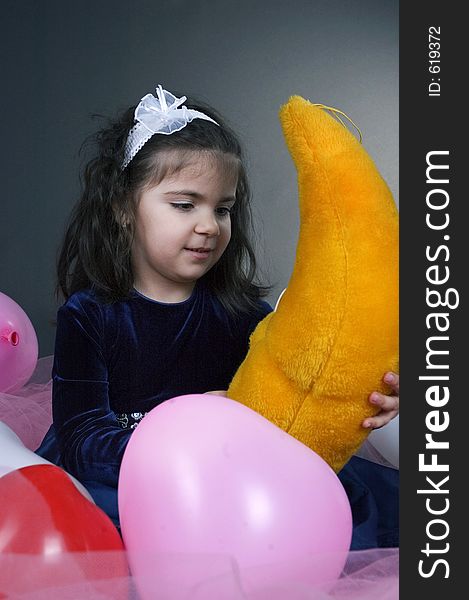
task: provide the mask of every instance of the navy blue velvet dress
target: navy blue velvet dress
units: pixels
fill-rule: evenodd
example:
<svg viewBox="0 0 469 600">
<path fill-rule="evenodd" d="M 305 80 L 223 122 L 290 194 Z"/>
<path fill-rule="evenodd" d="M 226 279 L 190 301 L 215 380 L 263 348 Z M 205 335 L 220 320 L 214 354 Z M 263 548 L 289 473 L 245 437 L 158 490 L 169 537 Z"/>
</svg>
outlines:
<svg viewBox="0 0 469 600">
<path fill-rule="evenodd" d="M 165 400 L 179 395 L 226 389 L 248 350 L 249 337 L 256 326 L 272 309 L 266 302 L 259 301 L 258 306 L 251 314 L 236 318 L 230 317 L 217 298 L 199 280 L 188 300 L 169 304 L 157 302 L 133 291 L 127 300 L 110 304 L 103 302 L 92 289 L 74 293 L 58 311 L 53 371 L 53 424 L 36 453 L 61 466 L 84 484 L 98 504 L 118 526 L 117 485 L 120 466 L 127 443 L 133 430 L 146 413 Z M 356 458 L 362 470 L 346 465 L 340 476 L 352 503 L 354 522 L 361 531 L 357 547 L 397 546 L 397 488 L 396 471 Z M 396 518 L 388 517 L 394 510 Z"/>
</svg>

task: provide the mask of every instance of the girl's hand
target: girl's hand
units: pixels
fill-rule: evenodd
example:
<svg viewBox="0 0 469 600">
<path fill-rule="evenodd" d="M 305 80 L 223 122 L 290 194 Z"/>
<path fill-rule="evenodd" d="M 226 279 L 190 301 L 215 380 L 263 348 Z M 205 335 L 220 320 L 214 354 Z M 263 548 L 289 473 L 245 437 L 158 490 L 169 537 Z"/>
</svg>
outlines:
<svg viewBox="0 0 469 600">
<path fill-rule="evenodd" d="M 209 391 L 204 393 L 207 394 L 211 394 L 220 396 L 227 397 L 227 391 L 225 390 L 219 390 L 217 391 Z"/>
<path fill-rule="evenodd" d="M 371 429 L 376 429 L 382 427 L 388 423 L 399 414 L 399 375 L 393 372 L 388 372 L 383 376 L 383 381 L 388 384 L 392 388 L 394 395 L 389 396 L 376 392 L 372 392 L 369 397 L 370 403 L 381 408 L 380 412 L 373 417 L 366 418 L 362 424 L 363 427 Z"/>
</svg>

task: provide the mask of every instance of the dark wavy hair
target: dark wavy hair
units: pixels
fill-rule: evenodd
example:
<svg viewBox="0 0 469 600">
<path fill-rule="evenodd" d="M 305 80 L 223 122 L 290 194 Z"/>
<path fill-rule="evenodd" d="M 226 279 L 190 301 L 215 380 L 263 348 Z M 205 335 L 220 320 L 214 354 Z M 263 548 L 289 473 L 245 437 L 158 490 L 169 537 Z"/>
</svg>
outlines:
<svg viewBox="0 0 469 600">
<path fill-rule="evenodd" d="M 158 184 L 167 175 L 182 169 L 194 152 L 212 153 L 224 169 L 236 169 L 238 177 L 235 205 L 231 213 L 231 239 L 221 258 L 202 278 L 211 288 L 228 311 L 235 315 L 253 308 L 259 298 L 267 294 L 269 287 L 260 284 L 257 278 L 257 265 L 252 243 L 254 231 L 252 225 L 251 198 L 241 146 L 236 136 L 214 109 L 202 103 L 187 99 L 186 107 L 201 111 L 216 121 L 218 125 L 202 119 L 195 119 L 181 130 L 170 135 L 154 135 L 138 152 L 126 168 L 121 168 L 127 136 L 134 123 L 135 106 L 130 107 L 86 140 L 81 149 L 92 147 L 94 157 L 85 164 L 80 177 L 82 193 L 72 212 L 59 253 L 57 268 L 58 279 L 56 293 L 66 298 L 82 288 L 93 287 L 105 301 L 112 302 L 125 299 L 133 287 L 133 277 L 131 263 L 131 250 L 135 227 L 135 215 L 140 191 L 149 186 Z M 177 160 L 167 160 L 169 151 Z"/>
</svg>

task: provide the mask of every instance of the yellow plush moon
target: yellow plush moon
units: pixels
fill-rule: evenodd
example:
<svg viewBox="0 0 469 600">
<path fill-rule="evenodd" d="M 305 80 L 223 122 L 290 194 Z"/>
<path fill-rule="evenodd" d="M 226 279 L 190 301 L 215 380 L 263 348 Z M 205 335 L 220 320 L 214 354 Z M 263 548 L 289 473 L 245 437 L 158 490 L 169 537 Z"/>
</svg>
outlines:
<svg viewBox="0 0 469 600">
<path fill-rule="evenodd" d="M 249 352 L 230 385 L 227 396 L 254 409 L 322 456 L 337 472 L 357 450 L 369 432 L 360 423 L 375 411 L 367 398 L 374 389 L 388 394 L 391 390 L 381 382 L 384 372 L 398 369 L 398 213 L 391 192 L 364 148 L 351 132 L 319 105 L 315 105 L 299 96 L 294 96 L 280 109 L 280 118 L 287 145 L 297 169 L 300 207 L 300 229 L 293 273 L 277 309 L 262 321 L 251 336 Z"/>
</svg>

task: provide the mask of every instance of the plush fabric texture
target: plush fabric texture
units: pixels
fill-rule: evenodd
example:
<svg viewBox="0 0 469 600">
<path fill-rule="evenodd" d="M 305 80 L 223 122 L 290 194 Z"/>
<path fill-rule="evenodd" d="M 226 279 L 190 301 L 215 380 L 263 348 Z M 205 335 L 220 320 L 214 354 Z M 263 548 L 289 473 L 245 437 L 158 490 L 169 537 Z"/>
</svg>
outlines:
<svg viewBox="0 0 469 600">
<path fill-rule="evenodd" d="M 381 381 L 385 371 L 398 369 L 398 213 L 391 192 L 365 149 L 350 131 L 322 108 L 294 95 L 281 109 L 280 118 L 287 145 L 297 169 L 300 207 L 300 229 L 294 269 L 286 290 L 275 313 L 269 314 L 258 326 L 251 338 L 249 352 L 230 385 L 227 395 L 257 411 L 319 454 L 338 472 L 369 434 L 361 425 L 364 418 L 378 412 L 367 400 L 373 390 L 389 393 L 390 389 Z"/>
</svg>

